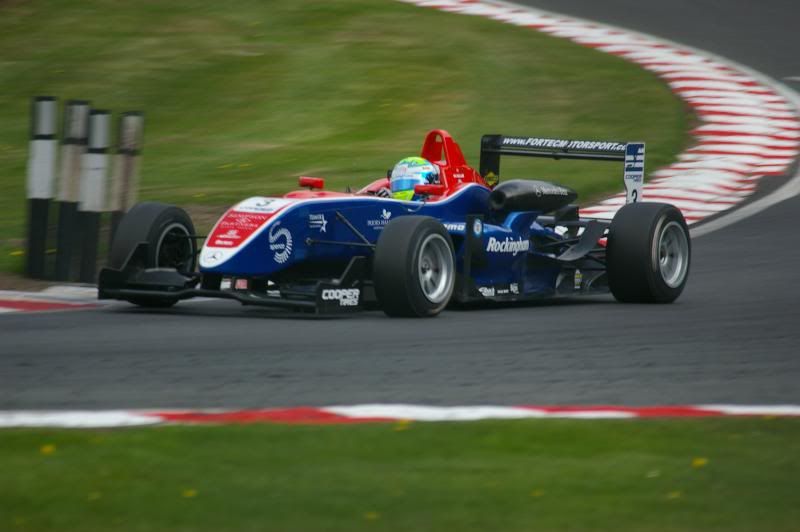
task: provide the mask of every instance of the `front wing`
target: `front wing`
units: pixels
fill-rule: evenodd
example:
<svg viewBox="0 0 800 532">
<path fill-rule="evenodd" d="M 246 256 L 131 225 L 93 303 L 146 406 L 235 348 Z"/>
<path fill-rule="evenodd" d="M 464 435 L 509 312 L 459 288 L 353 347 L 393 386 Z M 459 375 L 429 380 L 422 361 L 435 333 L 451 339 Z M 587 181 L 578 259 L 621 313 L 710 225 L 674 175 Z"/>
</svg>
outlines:
<svg viewBox="0 0 800 532">
<path fill-rule="evenodd" d="M 145 306 L 166 306 L 175 302 L 199 297 L 237 300 L 240 304 L 306 311 L 321 314 L 332 314 L 356 311 L 362 308 L 364 300 L 364 282 L 367 272 L 367 258 L 362 256 L 353 257 L 339 277 L 330 279 L 303 281 L 276 285 L 257 278 L 235 277 L 225 279 L 225 285 L 220 275 L 195 272 L 179 272 L 173 269 L 145 269 L 129 266 L 137 263 L 136 257 L 147 252 L 147 243 L 139 244 L 123 268 L 119 270 L 108 268 L 101 270 L 98 283 L 98 299 L 110 299 L 125 300 Z"/>
</svg>

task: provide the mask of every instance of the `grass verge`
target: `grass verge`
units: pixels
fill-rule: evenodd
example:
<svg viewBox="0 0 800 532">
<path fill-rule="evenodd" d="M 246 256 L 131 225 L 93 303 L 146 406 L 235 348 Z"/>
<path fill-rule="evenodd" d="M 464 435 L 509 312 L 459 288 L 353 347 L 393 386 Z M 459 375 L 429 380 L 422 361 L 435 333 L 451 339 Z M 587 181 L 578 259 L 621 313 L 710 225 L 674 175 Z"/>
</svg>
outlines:
<svg viewBox="0 0 800 532">
<path fill-rule="evenodd" d="M 117 111 L 142 110 L 147 114 L 141 197 L 185 204 L 226 205 L 250 194 L 279 194 L 293 188 L 299 175 L 323 175 L 332 189 L 361 185 L 381 175 L 401 157 L 418 153 L 425 131 L 443 127 L 455 135 L 472 163 L 476 165 L 480 134 L 495 133 L 648 141 L 648 169 L 667 164 L 686 142 L 686 112 L 681 103 L 652 75 L 620 59 L 532 31 L 476 17 L 459 16 L 385 0 L 292 0 L 220 2 L 190 0 L 121 2 L 114 0 L 9 0 L 0 5 L 0 185 L 0 270 L 18 271 L 24 226 L 24 187 L 30 97 L 43 94 L 91 100 L 95 107 Z M 551 179 L 577 188 L 585 200 L 620 188 L 621 169 L 614 165 L 528 161 L 504 164 L 504 176 Z"/>
<path fill-rule="evenodd" d="M 691 420 L 585 421 L 551 420 L 456 423 L 408 423 L 344 426 L 261 425 L 214 427 L 170 427 L 101 431 L 37 430 L 3 430 L 0 437 L 4 481 L 0 485 L 0 529 L 7 530 L 402 530 L 795 530 L 800 519 L 796 480 L 800 474 L 800 419 L 699 419 Z"/>
</svg>

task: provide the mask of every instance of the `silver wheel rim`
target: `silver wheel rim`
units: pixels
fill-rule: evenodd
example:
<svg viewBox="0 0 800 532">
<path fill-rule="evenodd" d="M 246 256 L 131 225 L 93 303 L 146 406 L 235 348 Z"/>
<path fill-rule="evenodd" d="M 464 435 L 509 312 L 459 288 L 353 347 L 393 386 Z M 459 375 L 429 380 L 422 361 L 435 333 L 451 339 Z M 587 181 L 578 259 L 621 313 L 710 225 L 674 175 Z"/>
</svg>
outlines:
<svg viewBox="0 0 800 532">
<path fill-rule="evenodd" d="M 689 248 L 688 241 L 684 229 L 678 222 L 672 221 L 666 225 L 660 234 L 658 248 L 658 261 L 660 274 L 665 284 L 671 288 L 675 288 L 681 285 L 685 278 L 688 269 L 689 257 Z"/>
<path fill-rule="evenodd" d="M 425 238 L 421 246 L 417 265 L 419 282 L 424 296 L 432 303 L 437 304 L 444 302 L 449 297 L 454 280 L 453 269 L 453 258 L 448 244 L 444 237 L 438 234 L 431 234 Z"/>
</svg>

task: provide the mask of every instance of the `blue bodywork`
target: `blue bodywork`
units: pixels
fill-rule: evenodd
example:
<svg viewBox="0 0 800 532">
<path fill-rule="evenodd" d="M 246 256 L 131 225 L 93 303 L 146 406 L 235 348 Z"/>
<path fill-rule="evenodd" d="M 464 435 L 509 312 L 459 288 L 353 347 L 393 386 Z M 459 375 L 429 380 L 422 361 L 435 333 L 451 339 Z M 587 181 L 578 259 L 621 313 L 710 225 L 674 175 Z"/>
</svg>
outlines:
<svg viewBox="0 0 800 532">
<path fill-rule="evenodd" d="M 232 277 L 257 277 L 271 279 L 308 264 L 344 264 L 354 256 L 371 256 L 371 248 L 365 244 L 376 244 L 383 228 L 393 220 L 406 215 L 423 215 L 439 220 L 451 236 L 454 245 L 457 270 L 461 277 L 468 271 L 470 291 L 462 291 L 463 299 L 505 297 L 545 296 L 554 294 L 564 266 L 555 259 L 559 247 L 557 241 L 567 241 L 550 227 L 545 227 L 537 221 L 541 213 L 535 211 L 513 212 L 494 220 L 489 204 L 490 189 L 480 184 L 466 184 L 449 196 L 436 202 L 402 201 L 372 196 L 347 196 L 295 198 L 249 198 L 231 210 L 248 209 L 247 205 L 278 205 L 277 210 L 247 239 L 236 249 L 215 249 L 213 234 L 200 253 L 200 272 Z M 543 250 L 535 248 L 536 241 L 552 242 Z"/>
</svg>

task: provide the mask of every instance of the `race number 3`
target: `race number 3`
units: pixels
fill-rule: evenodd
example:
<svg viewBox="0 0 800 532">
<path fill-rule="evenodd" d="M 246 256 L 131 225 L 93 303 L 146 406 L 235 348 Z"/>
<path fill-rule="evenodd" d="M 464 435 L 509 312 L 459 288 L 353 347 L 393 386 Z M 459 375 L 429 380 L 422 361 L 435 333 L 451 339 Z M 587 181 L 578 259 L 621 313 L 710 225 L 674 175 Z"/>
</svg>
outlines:
<svg viewBox="0 0 800 532">
<path fill-rule="evenodd" d="M 645 143 L 627 143 L 625 150 L 624 175 L 624 184 L 626 191 L 626 203 L 633 203 L 641 201 L 645 159 Z"/>
</svg>

